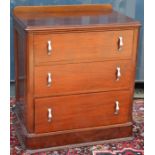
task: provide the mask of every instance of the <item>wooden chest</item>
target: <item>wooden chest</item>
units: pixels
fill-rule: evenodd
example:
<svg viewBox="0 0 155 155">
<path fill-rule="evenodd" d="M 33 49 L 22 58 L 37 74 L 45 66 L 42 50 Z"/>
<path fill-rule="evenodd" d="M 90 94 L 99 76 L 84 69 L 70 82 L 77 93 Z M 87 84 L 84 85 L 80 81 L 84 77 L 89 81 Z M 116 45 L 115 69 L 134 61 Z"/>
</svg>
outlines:
<svg viewBox="0 0 155 155">
<path fill-rule="evenodd" d="M 130 137 L 132 136 L 132 103 L 136 65 L 136 60 L 139 29 L 140 25 L 139 22 L 133 20 L 113 10 L 111 5 L 90 5 L 56 6 L 26 6 L 28 7 L 19 6 L 14 9 L 14 33 L 16 89 L 16 96 L 17 104 L 15 112 L 16 112 L 18 119 L 16 126 L 17 133 L 28 149 L 33 149 L 62 146 L 73 144 L 78 144 L 105 140 Z"/>
</svg>

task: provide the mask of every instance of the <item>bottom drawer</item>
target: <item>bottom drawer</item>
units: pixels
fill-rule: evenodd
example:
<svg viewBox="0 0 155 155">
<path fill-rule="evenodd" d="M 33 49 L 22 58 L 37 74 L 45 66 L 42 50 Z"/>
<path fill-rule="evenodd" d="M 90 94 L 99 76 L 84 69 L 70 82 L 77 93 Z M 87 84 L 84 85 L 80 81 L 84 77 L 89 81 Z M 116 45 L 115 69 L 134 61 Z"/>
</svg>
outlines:
<svg viewBox="0 0 155 155">
<path fill-rule="evenodd" d="M 35 99 L 35 132 L 37 133 L 58 131 L 76 129 L 94 127 L 104 126 L 123 123 L 131 121 L 131 98 L 130 91 L 113 91 L 109 92 L 95 93 L 68 96 L 54 97 L 49 98 Z"/>
</svg>

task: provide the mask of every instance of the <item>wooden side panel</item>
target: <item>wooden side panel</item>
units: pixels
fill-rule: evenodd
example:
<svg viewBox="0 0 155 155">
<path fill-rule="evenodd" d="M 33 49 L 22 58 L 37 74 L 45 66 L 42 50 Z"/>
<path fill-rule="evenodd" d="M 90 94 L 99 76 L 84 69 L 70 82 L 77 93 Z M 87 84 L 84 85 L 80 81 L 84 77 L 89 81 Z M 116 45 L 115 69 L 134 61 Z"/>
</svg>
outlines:
<svg viewBox="0 0 155 155">
<path fill-rule="evenodd" d="M 15 87 L 16 93 L 15 91 L 16 97 L 16 101 L 20 110 L 19 111 L 19 117 L 21 117 L 22 122 L 25 123 L 26 123 L 25 107 L 26 105 L 26 67 L 25 50 L 25 42 L 26 40 L 24 31 L 19 27 L 17 23 L 14 22 L 14 45 L 15 63 Z"/>
<path fill-rule="evenodd" d="M 26 33 L 26 31 L 24 31 L 16 21 L 14 21 L 14 25 L 15 43 L 15 66 L 15 70 L 16 90 L 16 98 L 18 106 L 18 114 L 21 119 L 25 125 L 29 133 L 33 132 L 34 126 L 33 122 L 34 120 L 33 116 L 34 118 L 33 110 L 34 112 L 33 95 L 33 34 L 31 33 Z"/>
<path fill-rule="evenodd" d="M 35 64 L 46 63 L 51 61 L 52 62 L 66 61 L 66 63 L 70 62 L 85 61 L 94 61 L 98 60 L 98 61 L 110 59 L 127 59 L 131 58 L 132 53 L 133 37 L 133 30 L 126 30 L 122 31 L 114 31 L 96 32 L 74 33 L 67 33 L 51 34 L 53 33 L 34 35 L 34 44 L 35 60 Z M 119 37 L 122 37 L 123 46 L 121 50 L 119 52 Z M 51 41 L 51 46 L 52 50 L 50 55 L 48 55 L 48 41 Z"/>
<path fill-rule="evenodd" d="M 26 66 L 26 74 L 27 72 L 26 81 L 27 82 L 26 89 L 26 115 L 27 119 L 26 126 L 29 133 L 30 131 L 30 133 L 34 131 L 34 105 L 33 101 L 34 95 L 34 60 L 33 43 L 33 33 L 27 33 L 26 36 L 27 37 L 26 42 L 27 47 L 25 53 L 26 51 L 26 59 L 27 57 Z"/>
</svg>

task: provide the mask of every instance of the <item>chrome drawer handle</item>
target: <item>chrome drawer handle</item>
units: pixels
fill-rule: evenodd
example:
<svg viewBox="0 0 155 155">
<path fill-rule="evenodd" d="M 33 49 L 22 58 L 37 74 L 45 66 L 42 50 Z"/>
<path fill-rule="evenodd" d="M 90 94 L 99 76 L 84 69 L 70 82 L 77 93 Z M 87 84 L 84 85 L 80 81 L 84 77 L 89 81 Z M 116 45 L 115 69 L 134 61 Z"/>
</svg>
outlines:
<svg viewBox="0 0 155 155">
<path fill-rule="evenodd" d="M 114 112 L 115 115 L 119 114 L 119 110 L 120 110 L 119 106 L 119 102 L 117 101 L 115 101 L 115 114 Z"/>
<path fill-rule="evenodd" d="M 121 69 L 122 68 L 118 67 L 116 69 L 116 80 L 120 80 L 121 74 Z"/>
<path fill-rule="evenodd" d="M 124 37 L 120 36 L 118 42 L 118 50 L 121 51 L 123 46 L 123 38 Z"/>
<path fill-rule="evenodd" d="M 52 109 L 50 108 L 48 108 L 48 122 L 51 122 L 52 118 Z"/>
<path fill-rule="evenodd" d="M 48 43 L 48 55 L 51 55 L 52 49 L 52 44 L 50 40 L 46 43 Z"/>
<path fill-rule="evenodd" d="M 48 73 L 47 78 L 47 86 L 50 87 L 52 82 L 52 78 L 51 73 Z"/>
</svg>

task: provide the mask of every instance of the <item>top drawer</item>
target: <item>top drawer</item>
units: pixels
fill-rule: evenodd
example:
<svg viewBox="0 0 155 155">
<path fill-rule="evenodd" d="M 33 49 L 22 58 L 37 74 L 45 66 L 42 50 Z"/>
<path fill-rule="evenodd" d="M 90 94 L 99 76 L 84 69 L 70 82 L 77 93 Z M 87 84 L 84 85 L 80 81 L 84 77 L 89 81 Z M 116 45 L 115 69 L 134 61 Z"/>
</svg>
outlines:
<svg viewBox="0 0 155 155">
<path fill-rule="evenodd" d="M 35 64 L 50 62 L 69 61 L 77 62 L 84 61 L 104 60 L 107 59 L 125 59 L 130 58 L 132 53 L 133 31 L 131 30 L 125 30 L 123 31 L 116 31 L 94 32 L 73 33 L 47 34 L 38 34 L 34 35 L 34 44 L 35 60 Z"/>
</svg>

